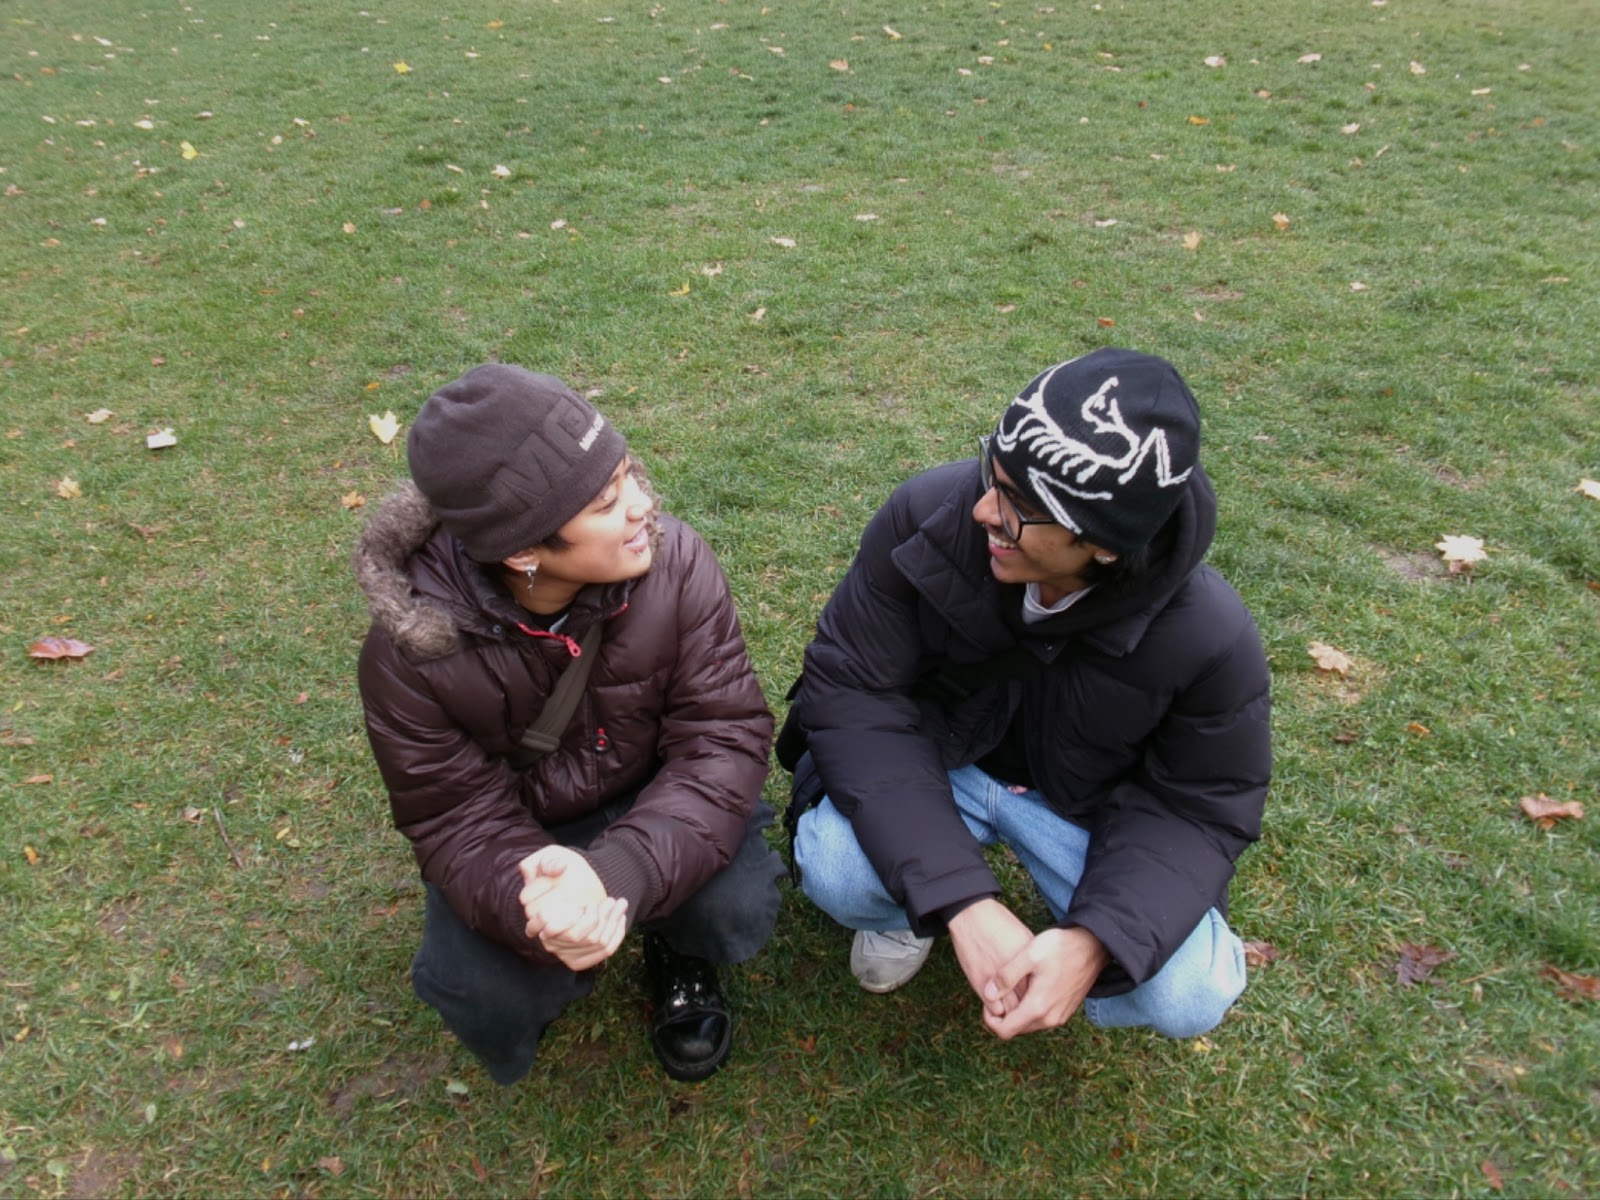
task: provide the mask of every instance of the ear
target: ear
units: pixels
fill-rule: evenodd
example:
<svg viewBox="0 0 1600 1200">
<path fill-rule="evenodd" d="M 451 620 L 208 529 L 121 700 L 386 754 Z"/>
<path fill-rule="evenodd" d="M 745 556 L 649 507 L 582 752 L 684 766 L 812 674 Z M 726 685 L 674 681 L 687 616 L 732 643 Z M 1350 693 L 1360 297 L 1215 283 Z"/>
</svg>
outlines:
<svg viewBox="0 0 1600 1200">
<path fill-rule="evenodd" d="M 537 570 L 538 564 L 538 551 L 531 548 L 516 553 L 501 560 L 502 565 L 513 571 L 520 573 L 525 572 L 531 567 Z"/>
</svg>

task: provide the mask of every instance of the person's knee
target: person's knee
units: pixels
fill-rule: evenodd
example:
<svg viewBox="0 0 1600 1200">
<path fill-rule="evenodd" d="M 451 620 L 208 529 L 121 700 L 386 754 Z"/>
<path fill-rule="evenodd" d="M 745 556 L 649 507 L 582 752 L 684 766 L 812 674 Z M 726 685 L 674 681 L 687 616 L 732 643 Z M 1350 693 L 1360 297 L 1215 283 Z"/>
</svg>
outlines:
<svg viewBox="0 0 1600 1200">
<path fill-rule="evenodd" d="M 854 908 L 860 890 L 852 881 L 852 873 L 838 868 L 862 854 L 848 821 L 820 806 L 811 809 L 801 817 L 796 830 L 793 851 L 799 871 L 801 889 L 810 900 L 824 911 L 836 917 Z"/>
<path fill-rule="evenodd" d="M 1185 972 L 1170 981 L 1172 986 L 1154 988 L 1149 998 L 1151 1027 L 1166 1036 L 1174 1038 L 1191 1038 L 1203 1035 L 1218 1026 L 1245 989 L 1246 973 L 1242 944 L 1219 916 L 1210 916 L 1212 952 L 1207 970 Z"/>
</svg>

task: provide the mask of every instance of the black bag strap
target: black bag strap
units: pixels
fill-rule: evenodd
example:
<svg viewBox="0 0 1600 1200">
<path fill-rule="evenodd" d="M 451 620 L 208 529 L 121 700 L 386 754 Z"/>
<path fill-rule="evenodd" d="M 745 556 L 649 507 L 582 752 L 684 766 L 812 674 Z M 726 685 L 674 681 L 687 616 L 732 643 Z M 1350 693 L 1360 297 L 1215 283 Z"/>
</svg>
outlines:
<svg viewBox="0 0 1600 1200">
<path fill-rule="evenodd" d="M 561 674 L 535 723 L 524 732 L 519 742 L 519 749 L 507 756 L 514 768 L 522 769 L 558 748 L 562 733 L 574 714 L 587 682 L 601 640 L 602 622 L 596 619 L 577 644 L 578 652 Z"/>
</svg>

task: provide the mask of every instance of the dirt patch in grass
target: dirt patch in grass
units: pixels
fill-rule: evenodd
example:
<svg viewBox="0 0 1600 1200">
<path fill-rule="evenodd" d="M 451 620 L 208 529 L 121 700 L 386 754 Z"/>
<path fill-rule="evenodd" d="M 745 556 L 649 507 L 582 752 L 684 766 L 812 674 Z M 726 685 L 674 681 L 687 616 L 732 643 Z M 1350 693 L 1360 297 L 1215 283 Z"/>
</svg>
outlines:
<svg viewBox="0 0 1600 1200">
<path fill-rule="evenodd" d="M 92 1198 L 117 1196 L 123 1192 L 123 1180 L 137 1172 L 141 1161 L 138 1155 L 124 1151 L 107 1151 L 92 1146 L 84 1150 L 75 1164 L 70 1179 L 70 1194 L 75 1197 Z"/>
<path fill-rule="evenodd" d="M 412 1098 L 431 1086 L 444 1074 L 448 1060 L 443 1053 L 392 1055 L 373 1069 L 350 1079 L 329 1093 L 327 1099 L 328 1108 L 340 1117 L 348 1117 L 362 1099 Z"/>
<path fill-rule="evenodd" d="M 1422 552 L 1401 553 L 1379 549 L 1379 555 L 1391 571 L 1408 582 L 1424 583 L 1447 577 L 1448 571 L 1441 558 Z"/>
</svg>

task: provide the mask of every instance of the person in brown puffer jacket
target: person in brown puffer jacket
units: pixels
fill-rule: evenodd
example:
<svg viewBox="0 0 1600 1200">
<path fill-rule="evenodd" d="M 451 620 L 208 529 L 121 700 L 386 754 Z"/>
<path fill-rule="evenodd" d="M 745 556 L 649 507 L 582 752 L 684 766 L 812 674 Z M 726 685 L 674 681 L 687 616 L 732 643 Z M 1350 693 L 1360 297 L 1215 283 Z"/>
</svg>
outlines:
<svg viewBox="0 0 1600 1200">
<path fill-rule="evenodd" d="M 724 1063 L 731 1045 L 731 1016 L 712 964 L 744 961 L 765 945 L 775 924 L 783 864 L 762 835 L 774 815 L 761 799 L 773 722 L 752 670 L 727 585 L 710 549 L 687 525 L 659 512 L 647 480 L 618 431 L 559 379 L 488 363 L 439 390 L 422 406 L 407 440 L 412 480 L 382 502 L 360 539 L 353 564 L 374 618 L 360 656 L 359 681 L 367 729 L 397 826 L 411 841 L 426 887 L 424 933 L 411 975 L 416 992 L 503 1085 L 528 1073 L 547 1025 L 593 987 L 596 968 L 615 954 L 629 929 L 643 929 L 645 969 L 654 995 L 651 1044 L 671 1077 L 705 1079 Z M 581 696 L 554 749 L 536 758 L 522 742 L 597 623 L 601 634 Z"/>
</svg>

